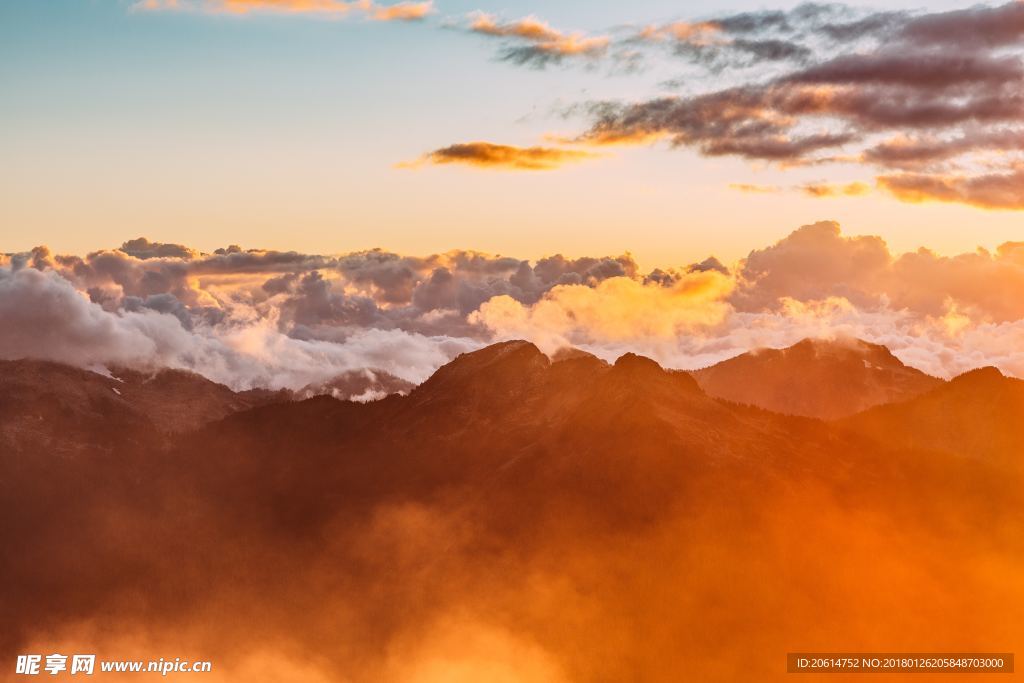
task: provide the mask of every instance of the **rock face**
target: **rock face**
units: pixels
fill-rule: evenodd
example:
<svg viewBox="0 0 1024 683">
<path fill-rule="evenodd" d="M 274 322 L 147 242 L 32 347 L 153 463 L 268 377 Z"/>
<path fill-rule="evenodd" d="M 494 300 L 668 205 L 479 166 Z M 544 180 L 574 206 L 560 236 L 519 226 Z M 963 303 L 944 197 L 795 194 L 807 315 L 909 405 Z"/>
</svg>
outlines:
<svg viewBox="0 0 1024 683">
<path fill-rule="evenodd" d="M 939 386 L 943 381 L 903 364 L 885 347 L 855 339 L 841 340 L 805 340 L 785 349 L 763 349 L 747 353 L 692 373 L 702 388 L 710 395 L 783 413 L 825 419 L 836 419 L 848 416 L 877 405 L 904 400 Z"/>
<path fill-rule="evenodd" d="M 612 365 L 583 353 L 548 357 L 527 342 L 508 342 L 460 356 L 408 393 L 361 404 L 321 395 L 304 401 L 278 400 L 235 411 L 234 396 L 181 377 L 123 382 L 70 368 L 9 366 L 0 375 L 0 512 L 0 540 L 9 551 L 0 566 L 0 658 L 30 651 L 40 639 L 83 651 L 115 648 L 122 633 L 138 634 L 156 652 L 210 652 L 226 680 L 258 680 L 272 669 L 275 680 L 358 681 L 475 680 L 590 681 L 710 681 L 785 681 L 782 653 L 818 644 L 858 651 L 976 648 L 1023 640 L 1024 595 L 1017 580 L 1024 571 L 1024 477 L 1020 466 L 1023 420 L 1020 384 L 988 369 L 969 374 L 902 403 L 885 405 L 837 423 L 786 415 L 709 396 L 688 373 L 665 370 L 649 359 L 627 353 Z M 231 413 L 193 429 L 167 433 L 151 417 L 185 401 Z M 815 357 L 832 368 L 830 354 L 805 354 L 812 373 Z M 899 370 L 880 352 L 869 362 Z"/>
</svg>

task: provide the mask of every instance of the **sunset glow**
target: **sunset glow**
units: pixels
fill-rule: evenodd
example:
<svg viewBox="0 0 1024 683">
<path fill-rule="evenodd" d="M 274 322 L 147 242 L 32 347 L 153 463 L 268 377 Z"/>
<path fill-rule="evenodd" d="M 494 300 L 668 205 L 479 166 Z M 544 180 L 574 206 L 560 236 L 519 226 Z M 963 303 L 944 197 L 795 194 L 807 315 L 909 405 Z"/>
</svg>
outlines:
<svg viewBox="0 0 1024 683">
<path fill-rule="evenodd" d="M 1017 680 L 1024 651 L 1024 0 L 726 3 L 443 0 L 3 0 L 0 4 L 0 665 L 0 680 L 67 677 L 241 683 L 787 683 L 802 681 Z"/>
</svg>

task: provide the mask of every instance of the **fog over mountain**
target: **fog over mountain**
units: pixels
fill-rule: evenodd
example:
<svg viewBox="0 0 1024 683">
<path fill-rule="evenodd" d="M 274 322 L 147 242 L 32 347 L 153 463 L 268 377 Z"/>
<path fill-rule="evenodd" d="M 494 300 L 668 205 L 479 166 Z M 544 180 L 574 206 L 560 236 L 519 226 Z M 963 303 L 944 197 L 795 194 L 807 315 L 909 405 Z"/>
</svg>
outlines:
<svg viewBox="0 0 1024 683">
<path fill-rule="evenodd" d="M 630 353 L 610 363 L 576 350 L 551 359 L 529 342 L 513 341 L 458 356 L 409 393 L 367 403 L 247 395 L 180 373 L 117 380 L 67 366 L 29 361 L 0 363 L 0 508 L 0 536 L 11 552 L 0 565 L 3 657 L 26 651 L 96 651 L 119 657 L 183 654 L 216 662 L 210 681 L 678 681 L 682 670 L 698 681 L 783 680 L 786 651 L 817 649 L 965 651 L 1012 650 L 1024 640 L 1024 594 L 1018 579 L 1024 568 L 1020 382 L 987 368 L 836 423 L 776 413 L 710 397 L 691 376 Z M 819 353 L 800 356 L 808 377 L 831 372 L 833 360 Z M 202 405 L 202 410 L 183 410 L 180 431 L 161 429 L 171 412 Z M 862 352 L 884 356 L 884 350 L 857 343 Z"/>
<path fill-rule="evenodd" d="M 609 362 L 630 350 L 653 358 L 669 368 L 698 369 L 754 349 L 787 347 L 805 338 L 858 338 L 888 347 L 903 364 L 944 379 L 989 364 L 1009 375 L 1024 376 L 1024 302 L 1012 293 L 1024 288 L 1024 250 L 1018 242 L 950 257 L 924 250 L 894 255 L 879 237 L 845 237 L 834 222 L 806 225 L 773 245 L 753 250 L 736 264 L 723 264 L 713 257 L 694 264 L 642 270 L 629 254 L 605 257 L 547 257 L 534 261 L 462 251 L 416 258 L 378 250 L 331 256 L 228 247 L 206 255 L 182 245 L 154 243 L 142 238 L 83 256 L 55 255 L 45 248 L 0 257 L 0 358 L 52 360 L 88 368 L 120 366 L 147 372 L 162 368 L 188 370 L 237 390 L 254 388 L 299 390 L 353 371 L 380 371 L 413 385 L 459 354 L 504 339 L 528 338 L 550 355 L 564 347 L 582 348 Z"/>
</svg>

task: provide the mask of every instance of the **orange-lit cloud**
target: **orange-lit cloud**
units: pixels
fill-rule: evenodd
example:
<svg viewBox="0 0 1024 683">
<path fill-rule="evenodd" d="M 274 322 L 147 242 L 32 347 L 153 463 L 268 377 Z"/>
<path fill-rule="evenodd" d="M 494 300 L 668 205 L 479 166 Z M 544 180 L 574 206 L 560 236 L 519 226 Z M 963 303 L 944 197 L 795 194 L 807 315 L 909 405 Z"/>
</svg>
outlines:
<svg viewBox="0 0 1024 683">
<path fill-rule="evenodd" d="M 864 183 L 860 182 L 855 182 L 843 185 L 838 185 L 823 183 L 811 183 L 801 186 L 800 189 L 806 195 L 817 198 L 829 198 L 845 196 L 861 196 L 867 194 L 871 191 L 870 187 Z"/>
<path fill-rule="evenodd" d="M 133 7 L 144 10 L 194 10 L 233 14 L 248 14 L 254 12 L 269 12 L 287 14 L 308 14 L 341 17 L 355 14 L 374 21 L 411 21 L 423 19 L 434 11 L 433 0 L 418 2 L 401 2 L 388 5 L 380 4 L 369 0 L 150 0 L 142 0 Z"/>
<path fill-rule="evenodd" d="M 692 22 L 678 21 L 663 25 L 651 25 L 644 27 L 636 36 L 642 40 L 659 42 L 671 39 L 672 40 L 700 45 L 707 45 L 722 39 L 721 29 L 715 22 Z"/>
<path fill-rule="evenodd" d="M 933 175 L 908 173 L 878 177 L 878 183 L 885 189 L 901 200 L 911 202 L 926 202 L 930 201 L 966 204 L 986 209 L 1001 209 L 1024 210 L 1024 166 L 1005 173 L 995 173 L 972 176 Z"/>
<path fill-rule="evenodd" d="M 566 285 L 555 287 L 533 306 L 525 306 L 509 296 L 494 297 L 469 318 L 491 329 L 502 338 L 529 337 L 543 349 L 553 352 L 562 347 L 595 342 L 624 343 L 637 340 L 665 341 L 721 322 L 730 310 L 726 298 L 734 286 L 733 280 L 725 274 L 712 270 L 685 273 L 669 285 L 653 282 L 645 283 L 626 277 L 609 278 L 594 286 Z"/>
<path fill-rule="evenodd" d="M 429 152 L 417 161 L 406 163 L 402 167 L 413 167 L 424 164 L 438 165 L 459 164 L 482 168 L 514 170 L 552 170 L 567 164 L 594 158 L 598 155 L 580 150 L 551 147 L 520 147 L 477 141 L 473 142 L 455 144 Z"/>
<path fill-rule="evenodd" d="M 1024 209 L 1020 187 L 1024 151 L 1024 2 L 1011 2 L 998 6 L 916 15 L 899 11 L 861 14 L 843 6 L 807 5 L 790 11 L 762 10 L 721 16 L 698 22 L 680 22 L 644 27 L 627 40 L 630 45 L 663 44 L 693 65 L 692 72 L 672 83 L 687 85 L 687 96 L 659 96 L 634 102 L 592 101 L 572 111 L 587 111 L 590 127 L 573 141 L 586 144 L 649 144 L 664 139 L 708 157 L 728 156 L 773 164 L 780 169 L 821 164 L 858 164 L 884 174 L 878 183 L 899 200 L 955 202 L 984 208 Z M 797 189 L 810 197 L 857 196 L 869 191 L 866 184 L 813 183 Z M 736 77 L 723 89 L 715 77 L 727 68 Z"/>
<path fill-rule="evenodd" d="M 762 185 L 743 183 L 733 183 L 729 185 L 730 189 L 741 192 L 751 194 L 776 194 L 781 192 L 784 190 L 778 186 L 770 185 Z"/>
<path fill-rule="evenodd" d="M 550 24 L 532 16 L 509 22 L 501 22 L 493 15 L 481 12 L 472 16 L 467 30 L 478 34 L 511 40 L 512 44 L 502 52 L 503 59 L 517 63 L 541 67 L 550 62 L 556 62 L 566 57 L 595 57 L 605 53 L 610 43 L 609 36 L 589 36 L 581 32 L 564 32 L 554 28 Z"/>
</svg>

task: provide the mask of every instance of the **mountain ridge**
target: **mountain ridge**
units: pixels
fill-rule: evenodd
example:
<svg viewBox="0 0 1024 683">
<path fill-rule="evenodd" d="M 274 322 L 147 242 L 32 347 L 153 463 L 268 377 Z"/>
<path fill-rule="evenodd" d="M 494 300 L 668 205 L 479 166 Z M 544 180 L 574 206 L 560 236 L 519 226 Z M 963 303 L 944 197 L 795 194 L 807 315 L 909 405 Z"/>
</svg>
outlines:
<svg viewBox="0 0 1024 683">
<path fill-rule="evenodd" d="M 754 350 L 691 373 L 703 389 L 711 395 L 731 401 L 753 405 L 776 412 L 830 420 L 849 416 L 876 405 L 894 402 L 920 394 L 941 384 L 942 380 L 905 365 L 884 346 L 853 338 L 825 339 L 808 338 L 783 349 L 767 348 Z"/>
</svg>

